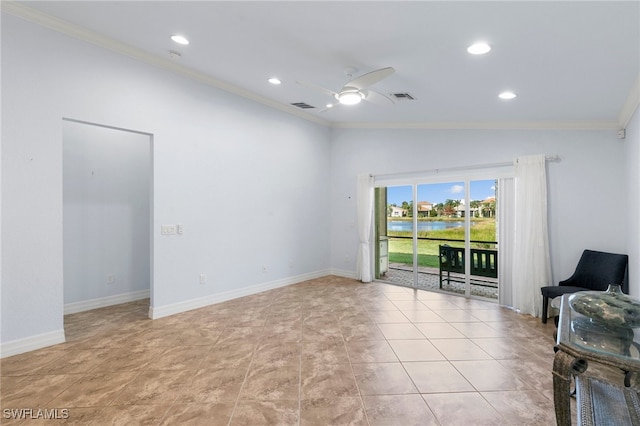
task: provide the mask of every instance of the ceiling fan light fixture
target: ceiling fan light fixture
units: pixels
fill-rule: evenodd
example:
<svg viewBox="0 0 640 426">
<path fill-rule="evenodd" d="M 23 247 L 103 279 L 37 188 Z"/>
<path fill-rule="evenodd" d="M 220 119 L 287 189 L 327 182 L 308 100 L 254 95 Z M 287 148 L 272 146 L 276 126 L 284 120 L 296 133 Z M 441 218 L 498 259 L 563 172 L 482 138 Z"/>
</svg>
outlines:
<svg viewBox="0 0 640 426">
<path fill-rule="evenodd" d="M 364 96 L 360 91 L 347 91 L 339 93 L 336 97 L 339 102 L 344 105 L 355 105 L 361 102 Z"/>
<path fill-rule="evenodd" d="M 491 49 L 490 45 L 484 42 L 476 42 L 467 48 L 467 52 L 474 55 L 480 55 L 488 53 Z"/>
</svg>

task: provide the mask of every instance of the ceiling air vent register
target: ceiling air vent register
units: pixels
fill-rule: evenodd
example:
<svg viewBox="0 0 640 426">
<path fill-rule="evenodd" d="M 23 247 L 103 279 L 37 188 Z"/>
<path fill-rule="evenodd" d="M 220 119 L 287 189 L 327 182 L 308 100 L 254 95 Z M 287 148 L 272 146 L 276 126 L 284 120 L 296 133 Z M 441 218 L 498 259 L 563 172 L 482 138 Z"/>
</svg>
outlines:
<svg viewBox="0 0 640 426">
<path fill-rule="evenodd" d="M 310 109 L 315 108 L 315 107 L 303 102 L 296 102 L 290 104 L 292 105 L 302 109 Z"/>
<path fill-rule="evenodd" d="M 408 93 L 392 93 L 391 96 L 394 100 L 415 100 L 415 97 L 412 95 Z"/>
</svg>

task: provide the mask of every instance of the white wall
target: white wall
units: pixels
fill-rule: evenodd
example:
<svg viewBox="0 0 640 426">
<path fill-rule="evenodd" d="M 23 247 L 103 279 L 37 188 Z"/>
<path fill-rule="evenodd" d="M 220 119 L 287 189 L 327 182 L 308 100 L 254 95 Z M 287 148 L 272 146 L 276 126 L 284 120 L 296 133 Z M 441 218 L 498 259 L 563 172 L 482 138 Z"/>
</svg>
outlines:
<svg viewBox="0 0 640 426">
<path fill-rule="evenodd" d="M 626 160 L 624 164 L 626 172 L 625 180 L 628 185 L 628 190 L 625 195 L 626 217 L 628 245 L 629 263 L 630 294 L 636 297 L 640 297 L 640 187 L 640 169 L 638 166 L 640 163 L 640 108 L 636 110 L 626 129 L 626 137 L 623 142 L 626 148 L 625 156 Z"/>
<path fill-rule="evenodd" d="M 63 258 L 64 296 L 65 312 L 73 312 L 107 304 L 111 300 L 135 300 L 149 295 L 150 284 L 151 178 L 151 139 L 149 135 L 75 122 L 65 121 L 63 125 Z"/>
<path fill-rule="evenodd" d="M 381 174 L 432 170 L 453 167 L 508 162 L 518 155 L 536 154 L 559 155 L 560 161 L 547 163 L 550 246 L 554 282 L 566 278 L 572 273 L 584 248 L 621 253 L 627 253 L 626 203 L 628 198 L 625 169 L 625 145 L 613 131 L 473 130 L 366 130 L 340 129 L 334 131 L 332 155 L 332 265 L 355 271 L 355 265 L 345 265 L 345 255 L 354 260 L 357 250 L 357 235 L 348 230 L 356 220 L 355 197 L 357 175 L 362 173 Z M 638 282 L 633 282 L 633 288 L 637 290 Z"/>
<path fill-rule="evenodd" d="M 151 303 L 155 313 L 162 315 L 217 300 L 220 295 L 239 294 L 327 273 L 329 269 L 329 160 L 330 129 L 54 32 L 9 15 L 2 14 L 2 284 L 1 340 L 4 354 L 38 345 L 29 339 L 60 341 L 63 324 L 63 275 L 62 118 L 68 118 L 149 133 L 154 136 L 153 171 L 153 286 Z M 183 236 L 160 236 L 160 224 L 184 224 Z M 198 275 L 207 273 L 207 283 L 201 286 Z"/>
</svg>

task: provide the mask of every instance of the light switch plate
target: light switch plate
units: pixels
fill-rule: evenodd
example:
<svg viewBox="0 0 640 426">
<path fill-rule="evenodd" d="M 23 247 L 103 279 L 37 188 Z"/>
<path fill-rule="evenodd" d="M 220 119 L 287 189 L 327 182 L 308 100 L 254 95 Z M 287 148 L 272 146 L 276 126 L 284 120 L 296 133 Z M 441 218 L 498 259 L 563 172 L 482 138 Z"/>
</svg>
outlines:
<svg viewBox="0 0 640 426">
<path fill-rule="evenodd" d="M 177 231 L 176 226 L 177 225 L 162 225 L 161 228 L 161 234 L 164 235 L 171 235 L 176 234 Z"/>
</svg>

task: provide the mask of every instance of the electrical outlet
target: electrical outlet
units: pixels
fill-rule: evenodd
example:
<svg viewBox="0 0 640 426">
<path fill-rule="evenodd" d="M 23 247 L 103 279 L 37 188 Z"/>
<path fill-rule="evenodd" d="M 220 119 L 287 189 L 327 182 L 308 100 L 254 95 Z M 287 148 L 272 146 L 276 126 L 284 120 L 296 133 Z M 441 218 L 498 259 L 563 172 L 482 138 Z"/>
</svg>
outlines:
<svg viewBox="0 0 640 426">
<path fill-rule="evenodd" d="M 349 263 L 350 261 L 350 257 L 347 255 L 344 256 L 344 261 L 345 263 Z"/>
<path fill-rule="evenodd" d="M 115 281 L 115 275 L 113 274 L 107 274 L 107 284 L 113 284 Z"/>
<path fill-rule="evenodd" d="M 268 270 L 267 266 L 263 265 L 262 267 L 262 271 L 263 273 L 267 273 L 268 271 Z"/>
<path fill-rule="evenodd" d="M 206 274 L 200 274 L 199 279 L 200 284 L 203 285 L 206 283 Z"/>
<path fill-rule="evenodd" d="M 178 235 L 182 235 L 184 231 L 184 226 L 181 224 L 177 224 L 176 227 L 176 231 Z"/>
</svg>

